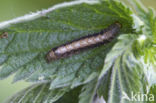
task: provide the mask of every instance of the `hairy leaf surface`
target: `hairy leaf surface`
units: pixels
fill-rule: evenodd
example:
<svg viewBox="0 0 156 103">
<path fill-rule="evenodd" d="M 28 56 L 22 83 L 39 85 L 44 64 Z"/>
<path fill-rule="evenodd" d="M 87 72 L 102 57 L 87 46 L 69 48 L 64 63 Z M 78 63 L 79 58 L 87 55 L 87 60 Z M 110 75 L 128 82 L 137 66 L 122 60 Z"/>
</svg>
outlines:
<svg viewBox="0 0 156 103">
<path fill-rule="evenodd" d="M 36 82 L 51 81 L 51 89 L 60 87 L 69 86 L 73 88 L 77 86 L 88 82 L 92 80 L 97 77 L 99 72 L 103 66 L 104 60 L 106 54 L 111 48 L 115 41 L 115 40 L 108 45 L 104 45 L 81 53 L 61 60 L 54 61 L 49 64 L 45 61 L 45 54 L 52 48 L 77 38 L 90 34 L 101 31 L 102 29 L 106 28 L 111 24 L 117 21 L 122 24 L 122 28 L 120 33 L 128 33 L 133 32 L 132 25 L 133 22 L 131 16 L 131 11 L 127 8 L 124 7 L 121 3 L 114 1 L 100 1 L 99 3 L 91 4 L 82 3 L 82 4 L 57 9 L 39 18 L 34 20 L 21 23 L 14 24 L 9 27 L 5 29 L 0 30 L 0 32 L 8 32 L 8 39 L 0 39 L 0 61 L 1 67 L 0 74 L 0 78 L 3 79 L 16 72 L 16 75 L 13 82 L 24 79 L 28 81 Z"/>
<path fill-rule="evenodd" d="M 136 58 L 132 51 L 132 49 L 137 37 L 135 34 L 125 34 L 119 37 L 119 42 L 115 44 L 115 45 L 106 57 L 104 67 L 99 79 L 100 85 L 99 83 L 98 91 L 99 95 L 104 97 L 107 102 L 108 103 L 132 103 L 132 101 L 126 99 L 123 97 L 128 96 L 129 98 L 133 97 L 131 95 L 132 91 L 134 94 L 139 92 L 140 93 L 144 93 L 143 88 L 143 86 L 146 81 L 147 80 L 143 79 L 144 75 L 142 70 L 142 66 L 141 64 Z M 140 101 L 137 103 L 141 103 Z M 136 103 L 138 102 L 133 102 Z"/>
<path fill-rule="evenodd" d="M 35 84 L 19 92 L 11 97 L 9 97 L 11 98 L 7 100 L 3 103 L 53 103 L 59 99 L 68 91 L 70 90 L 67 88 L 57 89 L 53 90 L 49 90 L 50 84 L 51 83 L 38 83 L 36 84 Z"/>
</svg>

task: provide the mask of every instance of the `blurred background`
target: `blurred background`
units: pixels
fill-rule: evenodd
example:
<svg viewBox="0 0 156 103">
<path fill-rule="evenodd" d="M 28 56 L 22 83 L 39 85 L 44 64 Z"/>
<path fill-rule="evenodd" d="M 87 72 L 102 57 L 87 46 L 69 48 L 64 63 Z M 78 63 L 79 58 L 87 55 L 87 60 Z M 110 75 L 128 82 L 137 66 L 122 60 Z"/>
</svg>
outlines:
<svg viewBox="0 0 156 103">
<path fill-rule="evenodd" d="M 22 16 L 31 12 L 34 12 L 40 10 L 46 9 L 53 5 L 63 1 L 71 1 L 69 0 L 0 0 L 0 22 L 8 20 L 15 18 L 19 16 Z M 22 81 L 12 84 L 12 80 L 13 76 L 12 76 L 8 78 L 3 80 L 0 80 L 0 103 L 18 91 L 30 85 L 30 84 L 23 81 Z M 153 7 L 156 11 L 156 0 L 141 0 L 146 7 Z"/>
</svg>

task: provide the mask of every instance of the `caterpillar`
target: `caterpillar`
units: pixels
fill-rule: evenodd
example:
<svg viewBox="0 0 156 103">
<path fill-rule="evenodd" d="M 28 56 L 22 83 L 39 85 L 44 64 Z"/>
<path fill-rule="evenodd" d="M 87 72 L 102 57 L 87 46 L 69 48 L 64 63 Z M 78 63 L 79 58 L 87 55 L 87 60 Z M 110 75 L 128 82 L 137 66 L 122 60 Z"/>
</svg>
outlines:
<svg viewBox="0 0 156 103">
<path fill-rule="evenodd" d="M 0 39 L 7 38 L 8 38 L 8 32 L 4 32 L 0 35 Z"/>
<path fill-rule="evenodd" d="M 107 28 L 103 30 L 98 33 L 96 33 L 76 39 L 72 41 L 61 45 L 53 48 L 46 54 L 46 59 L 47 63 L 51 62 L 51 61 L 67 57 L 77 53 L 80 51 L 90 48 L 96 47 L 101 45 L 104 44 L 109 43 L 115 36 L 115 35 L 119 33 L 121 26 L 121 24 L 117 22 L 111 25 Z"/>
</svg>

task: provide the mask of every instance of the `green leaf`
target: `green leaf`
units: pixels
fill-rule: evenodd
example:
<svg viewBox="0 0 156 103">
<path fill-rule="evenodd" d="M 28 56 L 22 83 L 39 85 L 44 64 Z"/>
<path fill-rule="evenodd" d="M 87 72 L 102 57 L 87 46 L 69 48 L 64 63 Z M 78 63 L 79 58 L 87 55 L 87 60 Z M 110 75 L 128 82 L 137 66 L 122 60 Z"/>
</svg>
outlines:
<svg viewBox="0 0 156 103">
<path fill-rule="evenodd" d="M 5 103 L 22 103 L 20 102 L 25 103 L 53 103 L 62 97 L 69 89 L 67 88 L 57 89 L 53 90 L 49 90 L 50 84 L 51 83 L 37 83 L 17 93 L 13 96 L 9 98 L 9 99 L 4 102 Z"/>
<path fill-rule="evenodd" d="M 71 56 L 71 57 L 51 62 L 49 65 L 45 60 L 45 54 L 52 48 L 67 42 L 78 38 L 86 35 L 101 31 L 102 29 L 106 28 L 111 24 L 117 21 L 121 23 L 122 25 L 121 33 L 129 33 L 133 32 L 132 26 L 133 22 L 131 15 L 131 11 L 119 2 L 113 1 L 102 1 L 96 4 L 96 0 L 91 4 L 94 1 L 89 1 L 90 3 L 81 3 L 84 1 L 72 1 L 76 4 L 75 2 L 80 2 L 76 5 L 68 6 L 63 8 L 59 8 L 50 12 L 46 13 L 39 18 L 33 20 L 20 23 L 14 24 L 7 28 L 0 30 L 0 32 L 8 32 L 8 38 L 4 39 L 0 39 L 0 61 L 1 67 L 0 74 L 0 78 L 3 79 L 16 72 L 15 79 L 14 77 L 14 82 L 25 79 L 28 81 L 36 82 L 40 82 L 51 81 L 51 89 L 68 86 L 75 87 L 87 83 L 97 77 L 99 73 L 103 66 L 103 62 L 106 54 L 110 49 L 115 42 L 115 40 L 108 45 L 104 45 L 81 53 L 80 54 Z"/>
<path fill-rule="evenodd" d="M 74 89 L 69 91 L 70 92 L 68 92 L 56 102 L 54 103 L 78 103 L 78 96 L 80 93 L 81 87 L 78 87 Z"/>
<path fill-rule="evenodd" d="M 156 84 L 156 78 L 155 80 L 156 76 L 155 66 L 151 63 L 146 63 L 142 60 L 139 61 L 142 61 L 143 67 L 142 67 L 144 71 L 144 73 L 148 82 L 149 87 L 151 87 L 151 86 Z"/>
<path fill-rule="evenodd" d="M 131 0 L 133 1 L 131 2 L 135 8 L 139 17 L 142 21 L 144 23 L 142 33 L 142 35 L 146 36 L 144 38 L 144 40 L 139 40 L 140 43 L 141 41 L 141 45 L 137 47 L 139 48 L 137 49 L 141 49 L 138 51 L 141 51 L 141 53 L 139 52 L 140 54 L 144 55 L 145 62 L 148 63 L 146 62 L 153 63 L 155 66 L 154 62 L 156 61 L 156 50 L 155 52 L 156 48 L 155 46 L 156 42 L 156 15 L 154 14 L 154 10 L 150 8 L 149 9 L 145 8 L 142 4 L 141 6 L 141 3 L 135 0 Z M 142 43 L 143 41 L 143 45 Z"/>
<path fill-rule="evenodd" d="M 132 2 L 131 2 L 135 8 L 137 12 L 137 13 L 140 18 L 144 23 L 144 27 L 145 29 L 143 31 L 144 34 L 148 36 L 149 35 L 153 36 L 155 39 L 156 35 L 156 18 L 154 12 L 151 8 L 148 8 L 148 9 L 144 7 L 141 3 L 142 2 L 135 1 L 137 0 L 132 0 Z"/>
<path fill-rule="evenodd" d="M 146 102 L 149 103 L 155 103 L 156 91 L 156 85 L 153 85 L 150 89 L 149 94 L 148 92 L 148 96 L 150 100 L 151 101 Z M 154 100 L 153 102 L 153 98 L 154 96 Z"/>
<path fill-rule="evenodd" d="M 156 75 L 156 68 L 155 70 L 156 63 L 155 65 L 156 59 L 156 46 L 155 48 L 156 42 L 156 16 L 154 12 L 156 12 L 153 9 L 149 8 L 148 9 L 144 7 L 141 3 L 135 0 L 131 0 L 135 2 L 132 2 L 132 3 L 136 10 L 139 17 L 142 21 L 144 25 L 143 24 L 142 34 L 138 39 L 138 43 L 136 43 L 135 48 L 136 48 L 135 53 L 139 58 L 141 60 L 144 66 L 143 65 L 144 72 L 148 82 L 149 86 L 151 86 L 156 83 L 155 79 Z M 145 60 L 143 61 L 142 61 L 142 57 Z"/>
<path fill-rule="evenodd" d="M 94 79 L 94 80 L 87 84 L 82 87 L 81 94 L 79 96 L 79 103 L 93 103 L 94 97 L 96 93 L 97 87 L 97 83 L 98 85 L 97 80 L 98 79 Z"/>
<path fill-rule="evenodd" d="M 123 94 L 127 94 L 127 96 L 131 98 L 131 92 L 136 93 L 143 93 L 143 84 L 147 81 L 144 79 L 142 79 L 144 76 L 142 69 L 142 64 L 136 59 L 132 49 L 137 37 L 135 34 L 124 34 L 118 38 L 119 40 L 112 49 L 107 55 L 105 60 L 105 64 L 99 78 L 100 82 L 98 89 L 98 93 L 101 97 L 102 95 L 107 102 L 108 103 L 132 103 L 131 101 L 123 98 L 125 95 Z"/>
</svg>

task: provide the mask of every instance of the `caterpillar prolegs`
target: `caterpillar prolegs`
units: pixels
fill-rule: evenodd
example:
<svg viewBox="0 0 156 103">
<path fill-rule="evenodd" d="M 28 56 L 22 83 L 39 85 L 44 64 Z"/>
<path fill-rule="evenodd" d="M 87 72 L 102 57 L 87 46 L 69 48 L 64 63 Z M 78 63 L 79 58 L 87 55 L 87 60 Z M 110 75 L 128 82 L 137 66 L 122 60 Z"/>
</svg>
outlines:
<svg viewBox="0 0 156 103">
<path fill-rule="evenodd" d="M 51 49 L 47 54 L 46 57 L 46 59 L 48 63 L 54 60 L 57 60 L 58 59 L 67 57 L 73 54 L 75 54 L 80 51 L 83 50 L 90 48 L 93 48 L 99 46 L 103 44 L 108 43 L 115 37 L 115 35 L 119 33 L 121 26 L 121 24 L 117 22 L 111 25 L 107 28 L 103 30 L 100 32 L 96 33 L 86 36 L 82 37 L 67 43 L 61 45 Z"/>
</svg>

